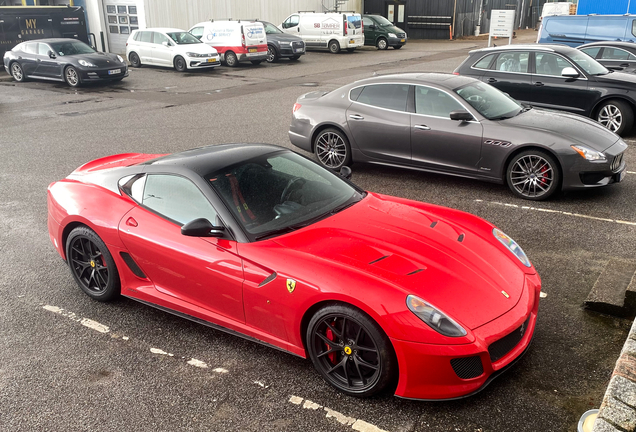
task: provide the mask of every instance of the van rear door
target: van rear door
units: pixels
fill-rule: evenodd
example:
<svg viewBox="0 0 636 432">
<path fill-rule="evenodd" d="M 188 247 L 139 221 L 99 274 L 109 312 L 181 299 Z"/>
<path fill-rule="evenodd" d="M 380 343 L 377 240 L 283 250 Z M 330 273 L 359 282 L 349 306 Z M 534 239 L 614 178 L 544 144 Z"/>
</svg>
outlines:
<svg viewBox="0 0 636 432">
<path fill-rule="evenodd" d="M 253 22 L 255 23 L 244 24 L 242 27 L 244 40 L 248 58 L 249 57 L 268 52 L 267 51 L 267 44 L 265 32 L 263 24 L 259 22 Z"/>
</svg>

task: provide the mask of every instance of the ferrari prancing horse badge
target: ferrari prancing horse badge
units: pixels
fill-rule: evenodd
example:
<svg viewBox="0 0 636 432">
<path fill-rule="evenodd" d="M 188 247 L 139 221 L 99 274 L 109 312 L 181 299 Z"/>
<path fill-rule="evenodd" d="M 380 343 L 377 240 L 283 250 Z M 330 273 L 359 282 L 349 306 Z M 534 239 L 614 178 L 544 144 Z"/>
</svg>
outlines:
<svg viewBox="0 0 636 432">
<path fill-rule="evenodd" d="M 287 279 L 286 284 L 288 290 L 291 294 L 295 289 L 296 285 L 296 281 L 292 279 Z"/>
</svg>

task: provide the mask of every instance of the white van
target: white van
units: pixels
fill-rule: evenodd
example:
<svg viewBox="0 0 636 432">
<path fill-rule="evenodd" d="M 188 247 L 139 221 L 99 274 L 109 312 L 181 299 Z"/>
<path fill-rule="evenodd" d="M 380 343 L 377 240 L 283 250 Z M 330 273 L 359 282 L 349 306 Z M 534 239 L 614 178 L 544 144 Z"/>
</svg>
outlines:
<svg viewBox="0 0 636 432">
<path fill-rule="evenodd" d="M 263 23 L 249 20 L 211 20 L 194 25 L 189 31 L 193 35 L 200 40 L 216 49 L 227 66 L 233 67 L 237 66 L 239 62 L 246 61 L 250 61 L 254 64 L 258 64 L 267 59 L 267 53 L 268 49 L 266 36 Z"/>
<path fill-rule="evenodd" d="M 305 42 L 307 49 L 313 48 L 328 49 L 333 53 L 337 53 L 342 49 L 352 52 L 355 48 L 364 46 L 364 39 L 362 19 L 360 14 L 350 12 L 336 13 L 324 13 L 300 12 L 291 15 L 282 23 L 281 28 L 286 33 L 300 36 Z"/>
</svg>

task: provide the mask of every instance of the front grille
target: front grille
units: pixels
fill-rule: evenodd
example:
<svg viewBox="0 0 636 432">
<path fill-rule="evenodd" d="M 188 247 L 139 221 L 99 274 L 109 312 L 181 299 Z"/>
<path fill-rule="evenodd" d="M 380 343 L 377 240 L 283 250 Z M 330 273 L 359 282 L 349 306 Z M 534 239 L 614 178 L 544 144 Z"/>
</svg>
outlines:
<svg viewBox="0 0 636 432">
<path fill-rule="evenodd" d="M 481 360 L 479 356 L 474 356 L 472 357 L 467 357 L 451 359 L 450 362 L 453 369 L 459 378 L 464 379 L 468 379 L 477 377 L 483 374 L 483 366 Z"/>
<path fill-rule="evenodd" d="M 506 336 L 490 345 L 488 349 L 491 361 L 494 362 L 505 356 L 507 354 L 520 342 L 528 327 L 530 316 L 522 325 Z"/>
<path fill-rule="evenodd" d="M 395 35 L 399 38 L 404 38 L 406 37 L 406 33 L 398 33 Z"/>
<path fill-rule="evenodd" d="M 624 153 L 618 154 L 620 155 L 615 156 L 611 163 L 611 170 L 614 171 L 618 170 L 620 167 L 622 163 Z"/>
</svg>

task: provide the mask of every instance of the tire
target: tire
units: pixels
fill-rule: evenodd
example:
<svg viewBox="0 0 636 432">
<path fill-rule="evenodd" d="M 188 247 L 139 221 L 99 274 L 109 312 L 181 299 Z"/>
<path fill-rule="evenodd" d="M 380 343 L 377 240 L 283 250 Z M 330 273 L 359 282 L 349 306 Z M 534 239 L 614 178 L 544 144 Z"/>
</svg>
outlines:
<svg viewBox="0 0 636 432">
<path fill-rule="evenodd" d="M 23 82 L 27 79 L 24 73 L 20 63 L 16 61 L 16 62 L 11 63 L 10 68 L 11 74 L 15 81 L 19 82 Z"/>
<path fill-rule="evenodd" d="M 295 56 L 290 57 L 290 60 L 296 61 L 300 59 L 301 56 L 297 55 L 293 55 Z"/>
<path fill-rule="evenodd" d="M 231 67 L 235 67 L 239 64 L 236 54 L 231 51 L 227 51 L 225 54 L 225 62 L 227 66 Z"/>
<path fill-rule="evenodd" d="M 560 189 L 561 177 L 560 168 L 553 156 L 543 151 L 532 149 L 531 150 L 523 151 L 516 155 L 509 163 L 506 170 L 506 182 L 513 193 L 519 197 L 524 199 L 537 201 L 547 199 Z"/>
<path fill-rule="evenodd" d="M 263 60 L 253 60 L 250 62 L 254 65 L 260 65 L 262 61 Z"/>
<path fill-rule="evenodd" d="M 105 244 L 95 232 L 86 226 L 79 226 L 71 231 L 66 241 L 66 255 L 68 263 L 74 278 L 82 290 L 92 299 L 103 302 L 111 300 L 119 296 L 121 287 L 118 271 L 114 261 Z"/>
<path fill-rule="evenodd" d="M 336 54 L 340 52 L 340 45 L 338 41 L 336 40 L 331 40 L 328 45 L 329 51 L 332 53 Z"/>
<path fill-rule="evenodd" d="M 388 49 L 388 42 L 385 38 L 381 37 L 382 38 L 379 38 L 376 44 L 377 48 L 380 50 L 384 50 Z"/>
<path fill-rule="evenodd" d="M 68 66 L 64 71 L 64 77 L 67 84 L 71 87 L 79 87 L 81 84 L 81 80 L 77 71 L 73 66 Z"/>
<path fill-rule="evenodd" d="M 131 64 L 132 67 L 138 68 L 142 66 L 142 64 L 140 58 L 137 53 L 133 52 L 132 51 L 129 55 L 129 60 Z"/>
<path fill-rule="evenodd" d="M 609 100 L 609 101 L 602 103 L 597 110 L 595 120 L 605 127 L 618 135 L 622 136 L 631 130 L 634 120 L 634 112 L 630 105 L 626 102 L 619 100 Z"/>
<path fill-rule="evenodd" d="M 333 304 L 320 309 L 309 322 L 306 337 L 308 353 L 315 368 L 328 383 L 345 394 L 358 397 L 368 397 L 378 394 L 395 382 L 398 370 L 396 357 L 389 339 L 377 323 L 361 311 L 348 305 Z"/>
<path fill-rule="evenodd" d="M 402 48 L 404 46 L 402 45 L 397 45 L 393 47 L 394 49 L 398 50 Z"/>
<path fill-rule="evenodd" d="M 266 61 L 269 63 L 274 63 L 278 62 L 279 58 L 279 55 L 275 47 L 268 45 L 268 50 L 267 57 Z"/>
<path fill-rule="evenodd" d="M 321 131 L 316 136 L 313 143 L 314 152 L 320 164 L 326 168 L 337 171 L 343 166 L 348 166 L 352 164 L 351 147 L 345 134 L 339 130 L 334 128 L 328 128 Z"/>
<path fill-rule="evenodd" d="M 187 64 L 185 59 L 181 56 L 176 56 L 174 59 L 173 64 L 175 69 L 179 72 L 183 72 L 187 71 Z"/>
</svg>

